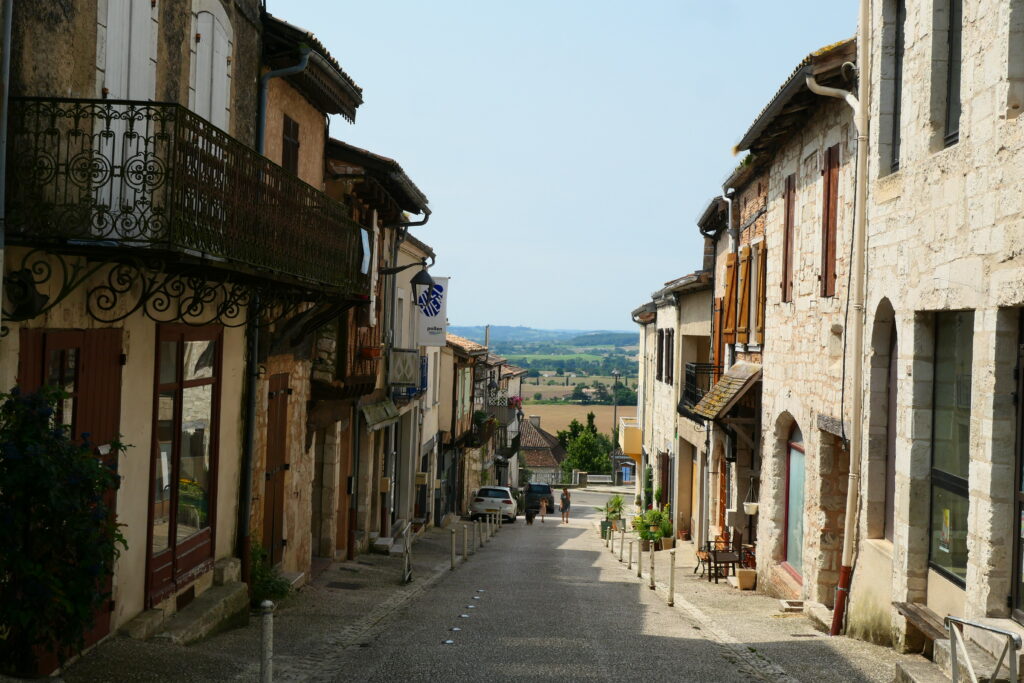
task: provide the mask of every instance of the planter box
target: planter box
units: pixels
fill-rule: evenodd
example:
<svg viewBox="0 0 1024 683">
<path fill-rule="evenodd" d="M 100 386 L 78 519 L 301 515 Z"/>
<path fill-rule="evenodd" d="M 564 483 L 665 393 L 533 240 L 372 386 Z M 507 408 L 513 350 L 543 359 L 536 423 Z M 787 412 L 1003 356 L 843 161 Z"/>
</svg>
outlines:
<svg viewBox="0 0 1024 683">
<path fill-rule="evenodd" d="M 756 585 L 756 570 L 754 569 L 737 568 L 736 573 L 737 585 L 740 590 L 754 590 Z"/>
<path fill-rule="evenodd" d="M 669 537 L 662 537 L 661 542 L 661 550 L 668 550 L 673 549 L 674 545 L 674 539 Z"/>
<path fill-rule="evenodd" d="M 601 535 L 602 539 L 607 539 L 611 530 L 612 522 L 608 520 L 602 520 L 600 523 Z"/>
</svg>

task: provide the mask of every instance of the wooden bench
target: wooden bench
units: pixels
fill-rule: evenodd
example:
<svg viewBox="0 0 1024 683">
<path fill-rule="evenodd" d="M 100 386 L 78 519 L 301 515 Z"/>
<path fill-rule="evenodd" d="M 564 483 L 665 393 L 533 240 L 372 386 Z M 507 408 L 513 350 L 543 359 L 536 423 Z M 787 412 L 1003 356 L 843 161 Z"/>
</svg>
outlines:
<svg viewBox="0 0 1024 683">
<path fill-rule="evenodd" d="M 936 640 L 948 638 L 948 633 L 943 620 L 939 615 L 923 604 L 918 603 L 892 602 L 894 606 L 900 614 L 906 618 L 908 622 L 926 641 L 923 645 L 926 653 L 931 649 L 932 643 Z"/>
</svg>

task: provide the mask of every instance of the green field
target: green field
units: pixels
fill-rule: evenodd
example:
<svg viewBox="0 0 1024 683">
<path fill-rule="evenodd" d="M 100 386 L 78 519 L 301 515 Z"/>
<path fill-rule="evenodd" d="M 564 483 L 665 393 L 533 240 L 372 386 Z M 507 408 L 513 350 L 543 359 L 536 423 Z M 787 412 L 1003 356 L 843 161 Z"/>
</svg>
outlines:
<svg viewBox="0 0 1024 683">
<path fill-rule="evenodd" d="M 536 354 L 510 355 L 506 358 L 513 364 L 523 360 L 527 360 L 531 362 L 546 361 L 565 361 L 573 359 L 579 361 L 599 361 L 603 360 L 604 356 L 590 353 L 573 353 L 569 354 Z"/>
</svg>

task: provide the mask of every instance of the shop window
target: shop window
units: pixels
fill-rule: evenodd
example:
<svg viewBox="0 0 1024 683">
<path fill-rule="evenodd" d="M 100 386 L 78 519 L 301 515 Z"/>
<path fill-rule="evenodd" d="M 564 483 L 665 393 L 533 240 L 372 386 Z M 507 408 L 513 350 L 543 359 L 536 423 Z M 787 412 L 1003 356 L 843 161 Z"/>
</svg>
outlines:
<svg viewBox="0 0 1024 683">
<path fill-rule="evenodd" d="M 962 586 L 965 582 L 967 559 L 969 441 L 971 410 L 973 311 L 939 312 L 935 316 L 935 366 L 933 392 L 930 540 L 929 565 Z"/>
</svg>

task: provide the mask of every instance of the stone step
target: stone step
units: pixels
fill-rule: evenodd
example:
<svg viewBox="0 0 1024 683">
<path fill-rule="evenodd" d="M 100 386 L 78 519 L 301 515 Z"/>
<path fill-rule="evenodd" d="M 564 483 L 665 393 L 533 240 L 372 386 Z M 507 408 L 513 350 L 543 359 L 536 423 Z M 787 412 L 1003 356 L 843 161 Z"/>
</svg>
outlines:
<svg viewBox="0 0 1024 683">
<path fill-rule="evenodd" d="M 922 656 L 913 656 L 901 660 L 897 662 L 894 680 L 898 683 L 948 683 L 949 679 L 945 673 L 935 664 Z"/>
<path fill-rule="evenodd" d="M 214 586 L 195 598 L 191 603 L 165 621 L 163 631 L 156 635 L 157 639 L 167 640 L 178 645 L 187 645 L 224 630 L 243 626 L 248 623 L 250 611 L 248 589 L 244 583 L 233 582 L 220 586 Z"/>
<path fill-rule="evenodd" d="M 994 659 L 998 659 L 1007 643 L 1007 637 L 987 630 L 969 626 L 964 626 L 964 632 L 965 636 L 987 652 Z M 974 620 L 981 624 L 1016 633 L 1024 639 L 1024 626 L 1010 619 L 1000 618 L 979 618 Z M 1017 652 L 1018 660 L 1018 672 L 1024 671 L 1024 648 L 1019 648 Z"/>
<path fill-rule="evenodd" d="M 980 683 L 1010 683 L 1006 664 L 1004 661 L 997 678 L 990 677 L 997 661 L 982 648 L 968 640 L 965 645 L 971 663 Z M 933 660 L 947 676 L 951 678 L 951 655 L 950 651 L 952 644 L 949 639 L 934 640 Z M 959 673 L 959 680 L 971 680 L 968 673 L 967 663 L 964 659 L 963 651 L 958 651 L 957 666 Z"/>
<path fill-rule="evenodd" d="M 394 543 L 394 539 L 389 537 L 378 537 L 372 541 L 371 550 L 372 552 L 382 554 L 389 554 L 391 548 Z"/>
</svg>

